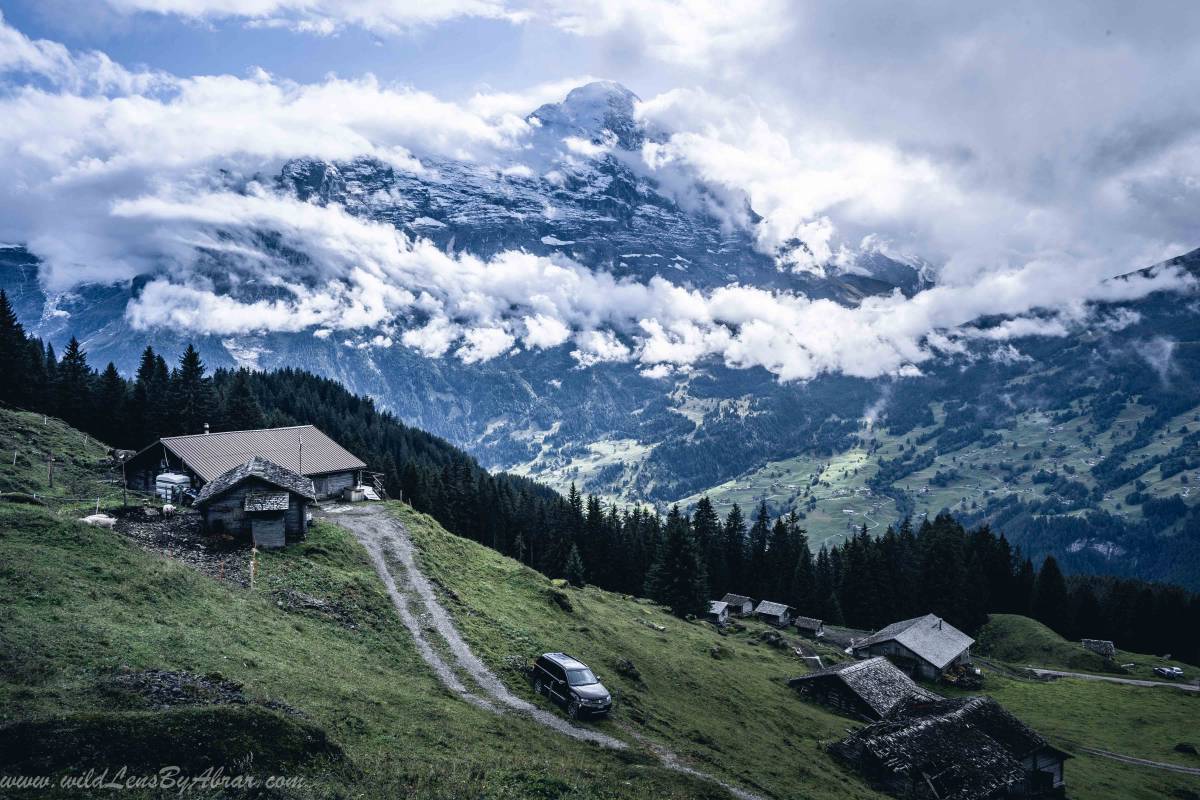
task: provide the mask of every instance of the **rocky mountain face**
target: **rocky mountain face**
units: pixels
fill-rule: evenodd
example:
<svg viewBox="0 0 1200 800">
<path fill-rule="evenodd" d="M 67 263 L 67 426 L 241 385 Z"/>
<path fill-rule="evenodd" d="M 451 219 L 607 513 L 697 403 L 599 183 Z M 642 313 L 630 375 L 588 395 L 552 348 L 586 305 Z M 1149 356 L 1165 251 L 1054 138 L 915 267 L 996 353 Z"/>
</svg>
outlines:
<svg viewBox="0 0 1200 800">
<path fill-rule="evenodd" d="M 402 345 L 359 347 L 308 332 L 199 337 L 168 329 L 134 330 L 124 309 L 153 276 L 48 295 L 38 282 L 38 260 L 18 246 L 0 250 L 0 280 L 28 328 L 60 347 L 73 334 L 83 342 L 93 363 L 112 361 L 129 373 L 146 344 L 172 355 L 194 340 L 210 366 L 299 367 L 336 379 L 353 391 L 370 395 L 408 421 L 469 449 L 488 467 L 524 472 L 563 485 L 573 481 L 614 498 L 666 503 L 717 487 L 752 483 L 766 464 L 803 456 L 817 463 L 865 446 L 864 422 L 925 438 L 908 446 L 952 459 L 957 440 L 968 448 L 1026 412 L 1061 414 L 1104 399 L 1136 360 L 1144 342 L 1167 341 L 1169 383 L 1145 381 L 1136 392 L 1126 388 L 1123 402 L 1151 409 L 1192 379 L 1189 343 L 1198 340 L 1196 299 L 1152 297 L 1126 306 L 1138 324 L 1089 330 L 1082 340 L 1015 340 L 1001 356 L 983 341 L 918 378 L 866 380 L 830 374 L 805 383 L 782 383 L 763 369 L 731 369 L 713 362 L 662 380 L 640 374 L 636 365 L 605 362 L 581 369 L 566 347 L 516 352 L 480 363 L 424 356 Z M 560 103 L 544 105 L 528 117 L 535 130 L 519 161 L 498 165 L 424 157 L 418 173 L 366 158 L 340 162 L 297 160 L 259 181 L 307 203 L 339 205 L 358 217 L 388 223 L 445 251 L 487 257 L 509 250 L 567 257 L 593 269 L 644 282 L 660 275 L 678 285 L 706 288 L 733 283 L 783 289 L 852 306 L 873 295 L 919 293 L 932 283 L 929 265 L 867 249 L 853 263 L 819 273 L 779 269 L 777 255 L 759 252 L 750 234 L 704 212 L 702 184 L 682 200 L 639 165 L 638 150 L 658 135 L 634 115 L 635 96 L 616 84 L 597 83 L 575 89 Z M 899 476 L 861 487 L 892 504 L 880 511 L 896 515 L 920 509 L 906 480 L 923 469 L 888 467 L 881 457 L 865 468 Z M 777 510 L 806 509 L 809 499 L 762 490 Z M 271 288 L 232 281 L 222 289 L 242 298 L 269 295 Z M 1102 505 L 1102 498 L 1058 511 L 1074 517 Z M 1068 543 L 1047 542 L 1042 550 L 1067 552 Z M 1183 263 L 1195 270 L 1194 252 Z"/>
</svg>

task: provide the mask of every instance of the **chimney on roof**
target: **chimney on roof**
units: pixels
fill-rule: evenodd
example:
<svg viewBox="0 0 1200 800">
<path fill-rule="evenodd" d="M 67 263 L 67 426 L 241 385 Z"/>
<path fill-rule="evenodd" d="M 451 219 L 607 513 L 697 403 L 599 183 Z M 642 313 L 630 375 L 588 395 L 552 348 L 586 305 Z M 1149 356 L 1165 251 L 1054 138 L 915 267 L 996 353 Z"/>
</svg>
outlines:
<svg viewBox="0 0 1200 800">
<path fill-rule="evenodd" d="M 207 422 L 205 422 L 203 427 L 204 427 L 203 433 L 207 436 L 210 432 L 210 424 Z"/>
</svg>

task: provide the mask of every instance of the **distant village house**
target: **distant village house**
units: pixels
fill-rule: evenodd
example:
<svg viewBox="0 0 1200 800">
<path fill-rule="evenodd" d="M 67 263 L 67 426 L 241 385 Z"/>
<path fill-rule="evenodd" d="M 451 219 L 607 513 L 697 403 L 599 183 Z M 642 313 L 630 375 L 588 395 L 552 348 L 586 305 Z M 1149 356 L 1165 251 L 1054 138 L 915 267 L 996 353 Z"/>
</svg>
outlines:
<svg viewBox="0 0 1200 800">
<path fill-rule="evenodd" d="M 824 630 L 823 621 L 819 619 L 797 615 L 793 621 L 799 633 L 813 637 L 819 637 L 824 635 Z"/>
<path fill-rule="evenodd" d="M 754 612 L 757 617 L 773 625 L 780 627 L 787 627 L 791 621 L 791 615 L 792 609 L 788 606 L 784 604 L 767 601 L 761 601 Z"/>
<path fill-rule="evenodd" d="M 256 456 L 312 480 L 317 499 L 339 496 L 345 489 L 361 484 L 361 474 L 367 465 L 312 425 L 289 427 L 164 437 L 140 451 L 125 462 L 126 479 L 130 488 L 153 492 L 165 486 L 168 493 L 184 488 L 200 488 Z"/>
<path fill-rule="evenodd" d="M 255 457 L 206 483 L 196 498 L 195 505 L 200 512 L 206 531 L 216 534 L 224 533 L 248 538 L 259 548 L 282 548 L 287 542 L 303 539 L 307 530 L 307 505 L 316 500 L 314 485 L 312 480 L 265 459 Z"/>
<path fill-rule="evenodd" d="M 975 640 L 932 613 L 924 616 L 894 623 L 852 645 L 852 653 L 859 658 L 885 656 L 904 672 L 921 679 L 936 680 L 948 669 L 957 664 L 970 663 L 970 647 Z"/>
<path fill-rule="evenodd" d="M 754 609 L 754 601 L 750 598 L 745 596 L 729 593 L 722 598 L 722 602 L 724 602 L 728 605 L 730 614 L 734 616 L 743 617 L 751 615 Z"/>
</svg>

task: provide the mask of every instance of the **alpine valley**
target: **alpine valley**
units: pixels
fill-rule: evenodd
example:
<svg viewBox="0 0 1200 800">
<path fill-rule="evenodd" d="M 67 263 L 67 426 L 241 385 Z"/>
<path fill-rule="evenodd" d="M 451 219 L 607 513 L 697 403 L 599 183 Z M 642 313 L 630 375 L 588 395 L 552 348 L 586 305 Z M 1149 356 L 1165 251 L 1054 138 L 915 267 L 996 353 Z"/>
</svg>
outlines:
<svg viewBox="0 0 1200 800">
<path fill-rule="evenodd" d="M 691 505 L 706 493 L 721 512 L 737 501 L 745 510 L 764 499 L 773 513 L 798 511 L 816 548 L 856 531 L 949 509 L 969 524 L 989 523 L 1035 559 L 1053 553 L 1068 571 L 1126 575 L 1200 588 L 1200 274 L 1200 249 L 1158 265 L 1129 264 L 1129 274 L 1187 273 L 1176 289 L 1077 309 L 1047 308 L 1018 320 L 994 316 L 971 321 L 971 331 L 914 368 L 876 379 L 826 372 L 804 380 L 783 380 L 762 367 L 737 368 L 714 358 L 686 367 L 658 371 L 628 360 L 580 360 L 570 343 L 546 349 L 513 348 L 489 360 L 431 357 L 392 338 L 396 328 L 197 336 L 171 327 L 138 325 L 127 310 L 158 274 L 152 270 L 130 281 L 48 293 L 39 277 L 39 260 L 20 245 L 0 250 L 0 281 L 27 330 L 60 348 L 74 335 L 97 364 L 111 360 L 128 375 L 146 346 L 172 354 L 194 341 L 209 367 L 304 367 L 369 396 L 401 417 L 470 451 L 485 467 L 528 475 L 565 490 L 571 483 L 614 502 Z M 445 252 L 487 259 L 510 250 L 565 259 L 643 284 L 660 278 L 702 291 L 734 283 L 828 299 L 848 307 L 898 292 L 909 298 L 936 289 L 936 265 L 868 243 L 850 255 L 801 270 L 783 266 L 812 261 L 805 242 L 793 240 L 771 252 L 713 208 L 737 202 L 715 187 L 669 181 L 643 168 L 637 154 L 658 135 L 635 115 L 635 95 L 617 84 L 593 82 L 530 114 L 535 133 L 518 159 L 500 168 L 465 159 L 423 158 L 413 170 L 367 158 L 339 162 L 291 159 L 274 175 L 214 176 L 227 190 L 248 191 L 252 181 L 288 198 L 386 223 Z M 196 272 L 221 292 L 244 302 L 276 296 L 282 289 L 268 282 L 240 279 L 227 252 L 198 245 Z M 303 266 L 312 259 L 263 228 L 260 243 L 283 261 Z"/>
</svg>

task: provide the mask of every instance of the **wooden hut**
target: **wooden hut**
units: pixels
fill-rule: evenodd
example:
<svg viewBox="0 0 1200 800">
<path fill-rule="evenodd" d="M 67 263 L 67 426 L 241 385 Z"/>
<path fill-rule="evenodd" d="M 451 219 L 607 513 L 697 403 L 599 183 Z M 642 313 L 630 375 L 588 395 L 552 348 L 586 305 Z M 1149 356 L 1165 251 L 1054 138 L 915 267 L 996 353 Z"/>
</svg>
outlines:
<svg viewBox="0 0 1200 800">
<path fill-rule="evenodd" d="M 754 615 L 760 619 L 778 627 L 786 627 L 790 624 L 792 608 L 784 604 L 767 601 L 763 601 L 755 608 Z"/>
<path fill-rule="evenodd" d="M 303 539 L 307 528 L 307 505 L 317 499 L 312 480 L 263 458 L 255 457 L 245 463 L 226 472 L 203 486 L 194 504 L 201 514 L 206 530 L 211 533 L 225 533 L 248 537 L 256 546 L 268 548 L 283 547 L 287 542 Z"/>
<path fill-rule="evenodd" d="M 710 601 L 708 611 L 706 615 L 709 620 L 720 626 L 727 624 L 729 617 L 729 608 L 725 601 Z"/>
<path fill-rule="evenodd" d="M 366 464 L 312 425 L 163 437 L 124 462 L 129 487 L 153 492 L 157 476 L 163 473 L 173 473 L 190 476 L 192 488 L 200 488 L 252 457 L 257 456 L 311 479 L 318 498 L 339 497 L 345 488 L 361 483 Z"/>
<path fill-rule="evenodd" d="M 952 665 L 970 662 L 970 646 L 975 643 L 972 638 L 935 615 L 929 614 L 924 616 L 894 623 L 852 645 L 852 652 L 857 657 L 885 656 L 906 673 L 922 679 L 936 680 Z"/>
<path fill-rule="evenodd" d="M 1036 798 L 1063 797 L 1065 791 L 1064 762 L 1070 755 L 1056 748 L 989 697 L 966 697 L 928 701 L 913 697 L 900 703 L 883 719 L 856 732 L 829 747 L 832 754 L 864 775 L 874 786 L 896 796 L 920 800 L 989 800 L 993 798 Z"/>
<path fill-rule="evenodd" d="M 799 633 L 816 638 L 824 635 L 823 621 L 819 619 L 797 615 L 794 619 L 793 622 Z"/>
<path fill-rule="evenodd" d="M 750 597 L 729 593 L 721 599 L 729 606 L 729 611 L 732 616 L 743 617 L 751 615 L 754 610 L 754 602 Z"/>
<path fill-rule="evenodd" d="M 882 656 L 862 661 L 850 661 L 817 670 L 790 680 L 789 685 L 807 699 L 831 707 L 845 715 L 870 721 L 876 721 L 882 718 L 901 702 L 913 697 L 929 700 L 939 699 L 937 695 L 924 689 Z"/>
</svg>

